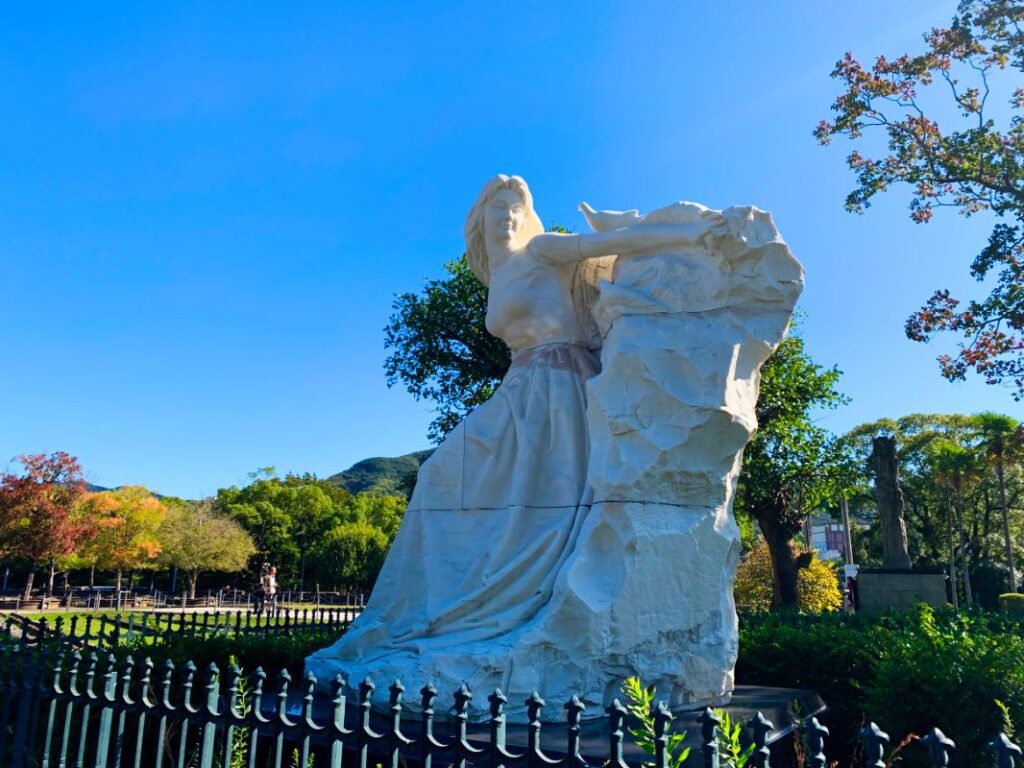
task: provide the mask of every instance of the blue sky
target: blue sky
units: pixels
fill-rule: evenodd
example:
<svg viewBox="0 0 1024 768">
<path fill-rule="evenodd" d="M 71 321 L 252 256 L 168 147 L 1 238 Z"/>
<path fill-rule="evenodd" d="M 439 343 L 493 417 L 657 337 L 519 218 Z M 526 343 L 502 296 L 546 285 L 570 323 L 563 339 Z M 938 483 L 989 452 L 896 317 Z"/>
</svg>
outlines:
<svg viewBox="0 0 1024 768">
<path fill-rule="evenodd" d="M 423 447 L 431 409 L 384 383 L 382 331 L 395 292 L 414 290 L 462 251 L 462 221 L 482 182 L 496 172 L 519 173 L 530 182 L 541 219 L 583 229 L 575 204 L 646 209 L 684 198 L 717 207 L 751 203 L 769 210 L 807 272 L 805 337 L 816 360 L 843 369 L 842 387 L 853 403 L 822 419 L 835 432 L 867 420 L 919 411 L 997 410 L 1024 417 L 1007 390 L 941 380 L 933 358 L 952 341 L 923 346 L 905 340 L 902 322 L 936 287 L 971 294 L 967 265 L 984 241 L 990 220 L 964 221 L 944 210 L 926 227 L 908 221 L 905 190 L 886 194 L 864 217 L 844 213 L 841 203 L 853 180 L 844 163 L 847 145 L 819 148 L 810 135 L 837 92 L 827 74 L 846 49 L 866 58 L 916 48 L 926 27 L 947 22 L 956 2 L 899 3 L 864 0 L 857 3 L 417 3 L 48 5 L 6 9 L 0 36 L 0 310 L 3 350 L 0 366 L 0 465 L 15 453 L 66 450 L 79 456 L 91 481 L 105 486 L 139 482 L 164 493 L 198 496 L 245 479 L 256 466 L 331 474 L 366 456 L 400 454 Z"/>
</svg>

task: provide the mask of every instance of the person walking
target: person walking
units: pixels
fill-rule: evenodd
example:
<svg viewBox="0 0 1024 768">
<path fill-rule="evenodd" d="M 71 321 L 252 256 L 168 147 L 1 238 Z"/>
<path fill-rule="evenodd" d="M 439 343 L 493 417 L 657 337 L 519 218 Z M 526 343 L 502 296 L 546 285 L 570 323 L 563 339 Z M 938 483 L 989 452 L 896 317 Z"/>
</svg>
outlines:
<svg viewBox="0 0 1024 768">
<path fill-rule="evenodd" d="M 261 616 L 266 606 L 267 595 L 266 590 L 266 581 L 270 568 L 268 562 L 261 565 L 258 582 L 253 593 L 254 599 L 254 615 Z"/>
<path fill-rule="evenodd" d="M 277 611 L 277 597 L 278 585 L 276 577 L 277 569 L 272 565 L 264 579 L 264 585 L 265 600 L 269 602 L 269 607 L 268 611 L 269 615 L 276 615 Z"/>
</svg>

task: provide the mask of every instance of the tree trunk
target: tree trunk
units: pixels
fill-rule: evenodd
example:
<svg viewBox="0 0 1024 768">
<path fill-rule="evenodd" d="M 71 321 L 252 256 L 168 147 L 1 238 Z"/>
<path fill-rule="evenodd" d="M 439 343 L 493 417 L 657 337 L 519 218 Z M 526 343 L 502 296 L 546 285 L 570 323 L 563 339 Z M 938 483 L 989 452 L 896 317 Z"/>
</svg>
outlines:
<svg viewBox="0 0 1024 768">
<path fill-rule="evenodd" d="M 952 501 L 947 493 L 947 526 L 949 554 L 949 574 L 951 589 L 952 602 L 954 610 L 959 610 L 959 603 L 957 581 L 955 558 L 955 549 L 953 529 L 953 514 Z"/>
<path fill-rule="evenodd" d="M 1009 575 L 1009 592 L 1017 592 L 1017 581 L 1012 541 L 1010 529 L 1004 472 L 1005 471 L 1001 460 L 996 467 L 998 481 L 1004 533 L 1006 555 Z"/>
<path fill-rule="evenodd" d="M 965 534 L 963 519 L 963 504 L 961 495 L 958 493 L 956 499 L 957 521 L 959 532 L 960 544 L 962 555 L 962 568 L 965 591 L 965 596 L 967 607 L 973 607 L 973 595 L 970 578 L 970 572 L 969 549 Z"/>
<path fill-rule="evenodd" d="M 797 553 L 794 547 L 794 535 L 765 514 L 763 522 L 759 517 L 759 525 L 767 543 L 772 565 L 773 593 L 773 609 L 792 610 L 799 610 L 799 570 L 808 566 L 813 558 L 810 552 Z"/>
<path fill-rule="evenodd" d="M 115 596 L 114 598 L 116 610 L 120 610 L 121 606 L 121 597 L 122 575 L 122 569 L 118 568 L 116 572 L 115 585 Z"/>
<path fill-rule="evenodd" d="M 47 583 L 46 596 L 47 598 L 52 597 L 56 573 L 56 565 L 54 560 L 51 560 L 49 564 L 48 579 Z"/>
<path fill-rule="evenodd" d="M 991 536 L 991 527 L 992 505 L 987 487 L 983 494 L 983 503 L 984 513 L 981 518 L 979 527 L 978 515 L 975 515 L 973 528 L 974 532 L 974 536 L 972 544 L 980 562 L 987 562 L 990 560 L 989 553 L 989 543 Z"/>
<path fill-rule="evenodd" d="M 89 586 L 90 590 L 94 589 L 95 585 L 95 574 L 96 570 L 95 565 L 90 566 Z"/>
<path fill-rule="evenodd" d="M 847 564 L 853 564 L 854 560 L 852 540 L 852 533 L 849 512 L 848 501 L 845 496 L 841 500 L 841 507 L 844 530 L 844 552 Z"/>
<path fill-rule="evenodd" d="M 198 571 L 190 571 L 187 573 L 189 596 L 189 600 L 195 600 L 196 591 L 198 576 Z"/>
<path fill-rule="evenodd" d="M 27 600 L 31 600 L 31 594 L 34 582 L 35 570 L 35 562 L 30 563 L 22 599 Z"/>
</svg>

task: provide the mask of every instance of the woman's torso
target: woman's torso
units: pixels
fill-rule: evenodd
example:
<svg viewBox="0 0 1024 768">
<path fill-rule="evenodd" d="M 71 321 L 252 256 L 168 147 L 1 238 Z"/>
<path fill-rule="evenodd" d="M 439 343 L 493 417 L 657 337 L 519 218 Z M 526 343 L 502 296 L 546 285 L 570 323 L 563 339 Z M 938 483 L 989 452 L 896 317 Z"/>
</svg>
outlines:
<svg viewBox="0 0 1024 768">
<path fill-rule="evenodd" d="M 558 267 L 539 262 L 527 249 L 490 265 L 490 280 L 486 321 L 487 330 L 493 335 L 503 340 L 514 352 L 544 344 L 559 343 L 585 344 L 585 335 L 577 320 L 571 292 L 574 265 Z"/>
</svg>

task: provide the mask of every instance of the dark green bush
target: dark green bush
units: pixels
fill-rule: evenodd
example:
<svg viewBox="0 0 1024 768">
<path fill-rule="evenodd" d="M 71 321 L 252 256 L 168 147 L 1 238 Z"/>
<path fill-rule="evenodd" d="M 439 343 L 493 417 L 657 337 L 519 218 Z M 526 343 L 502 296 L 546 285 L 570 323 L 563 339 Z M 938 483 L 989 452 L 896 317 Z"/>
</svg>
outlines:
<svg viewBox="0 0 1024 768">
<path fill-rule="evenodd" d="M 305 658 L 318 649 L 328 646 L 340 637 L 338 630 L 326 630 L 320 631 L 305 631 L 291 635 L 263 634 L 254 633 L 235 636 L 222 636 L 200 637 L 187 634 L 172 635 L 156 644 L 127 645 L 124 649 L 139 658 L 149 657 L 159 666 L 169 659 L 179 668 L 190 660 L 200 669 L 204 669 L 213 661 L 222 672 L 230 667 L 232 657 L 248 675 L 261 666 L 271 679 L 282 669 L 287 669 L 294 681 L 300 679 L 303 672 Z"/>
<path fill-rule="evenodd" d="M 970 766 L 987 759 L 984 745 L 1003 725 L 996 699 L 1005 703 L 1016 726 L 1024 722 L 1024 623 L 1004 614 L 936 612 L 922 605 L 918 611 L 866 619 L 858 616 L 746 615 L 741 618 L 740 657 L 737 666 L 737 683 L 809 688 L 818 692 L 830 708 L 824 719 L 831 730 L 830 755 L 845 763 L 865 714 L 891 735 L 894 745 L 910 733 L 922 735 L 936 725 L 958 744 L 957 763 Z M 900 754 L 903 766 L 926 765 L 924 750 L 913 744 Z"/>
<path fill-rule="evenodd" d="M 1012 616 L 1024 618 L 1024 594 L 1018 593 L 1004 593 L 999 596 L 999 606 L 1001 611 Z"/>
<path fill-rule="evenodd" d="M 882 630 L 837 613 L 816 615 L 761 613 L 742 615 L 740 623 L 740 648 L 735 677 L 739 684 L 812 689 L 819 693 L 829 707 L 823 722 L 831 731 L 830 743 L 845 753 L 852 748 L 864 708 L 866 691 L 874 683 L 875 667 Z"/>
<path fill-rule="evenodd" d="M 1024 715 L 1024 640 L 1020 635 L 994 631 L 984 615 L 938 613 L 924 608 L 918 610 L 916 626 L 894 630 L 881 650 L 876 666 L 876 678 L 866 697 L 866 709 L 875 719 L 885 717 L 890 735 L 913 733 L 924 735 L 931 727 L 938 726 L 958 744 L 958 763 L 972 765 L 985 757 L 985 743 L 994 737 L 1002 725 L 1002 716 L 996 700 L 1006 705 L 1014 722 L 1021 723 Z"/>
</svg>

